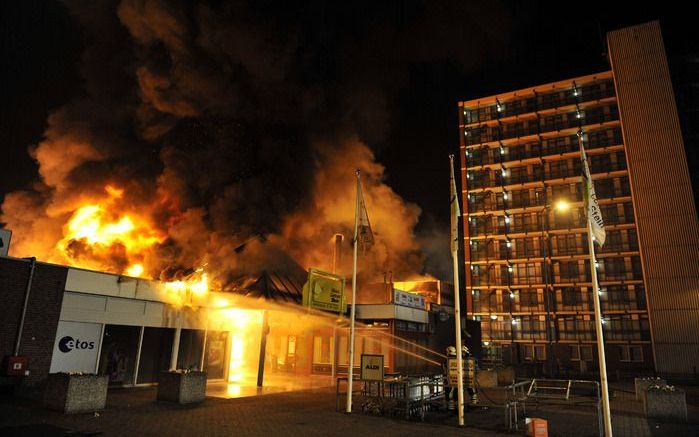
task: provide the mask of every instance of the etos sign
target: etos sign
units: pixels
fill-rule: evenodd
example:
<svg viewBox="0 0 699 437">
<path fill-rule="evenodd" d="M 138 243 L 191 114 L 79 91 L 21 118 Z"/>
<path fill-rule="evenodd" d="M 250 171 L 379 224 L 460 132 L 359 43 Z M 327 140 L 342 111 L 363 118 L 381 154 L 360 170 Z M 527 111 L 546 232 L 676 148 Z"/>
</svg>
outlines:
<svg viewBox="0 0 699 437">
<path fill-rule="evenodd" d="M 64 353 L 67 353 L 75 349 L 81 349 L 85 350 L 90 349 L 90 350 L 95 348 L 95 341 L 83 341 L 79 339 L 75 339 L 70 336 L 65 336 L 60 339 L 58 345 L 59 350 Z"/>
<path fill-rule="evenodd" d="M 101 324 L 76 322 L 60 321 L 58 325 L 57 333 L 51 363 L 50 372 L 77 372 L 79 371 L 89 373 L 95 372 L 99 348 L 101 332 Z"/>
</svg>

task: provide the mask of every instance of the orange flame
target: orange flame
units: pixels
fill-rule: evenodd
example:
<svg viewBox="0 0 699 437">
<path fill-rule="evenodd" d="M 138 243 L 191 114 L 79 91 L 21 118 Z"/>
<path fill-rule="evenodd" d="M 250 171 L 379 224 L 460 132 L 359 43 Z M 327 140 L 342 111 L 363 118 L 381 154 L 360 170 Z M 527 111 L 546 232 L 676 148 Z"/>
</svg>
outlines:
<svg viewBox="0 0 699 437">
<path fill-rule="evenodd" d="M 108 197 L 82 205 L 74 212 L 64 228 L 64 236 L 55 246 L 71 265 L 90 268 L 113 270 L 117 269 L 116 273 L 126 273 L 133 276 L 141 276 L 144 272 L 143 260 L 146 253 L 165 238 L 151 223 L 148 218 L 134 211 L 124 212 L 120 203 L 125 190 L 108 185 L 105 189 Z M 115 263 L 107 261 L 118 256 L 121 268 L 115 267 Z M 89 252 L 89 255 L 83 256 L 83 252 Z"/>
</svg>

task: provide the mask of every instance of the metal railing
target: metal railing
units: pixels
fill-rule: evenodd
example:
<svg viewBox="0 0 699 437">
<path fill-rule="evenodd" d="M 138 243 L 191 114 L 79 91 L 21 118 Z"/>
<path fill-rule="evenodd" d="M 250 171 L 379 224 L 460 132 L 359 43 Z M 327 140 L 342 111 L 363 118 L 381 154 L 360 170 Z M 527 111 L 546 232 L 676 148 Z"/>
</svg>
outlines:
<svg viewBox="0 0 699 437">
<path fill-rule="evenodd" d="M 540 379 L 536 378 L 517 382 L 507 387 L 508 394 L 505 406 L 505 420 L 509 430 L 518 430 L 520 425 L 520 417 L 519 410 L 522 409 L 522 420 L 526 414 L 526 403 L 542 404 L 540 403 L 561 404 L 590 405 L 597 409 L 598 427 L 599 436 L 603 436 L 603 419 L 601 409 L 601 396 L 599 382 L 587 380 Z"/>
</svg>

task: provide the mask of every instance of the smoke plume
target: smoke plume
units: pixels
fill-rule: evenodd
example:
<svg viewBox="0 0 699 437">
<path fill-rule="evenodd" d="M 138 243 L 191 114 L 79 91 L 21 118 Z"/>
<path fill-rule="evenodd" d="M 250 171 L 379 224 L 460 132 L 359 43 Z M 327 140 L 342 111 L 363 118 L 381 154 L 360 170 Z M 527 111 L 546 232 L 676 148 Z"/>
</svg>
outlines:
<svg viewBox="0 0 699 437">
<path fill-rule="evenodd" d="M 86 91 L 50 115 L 43 140 L 29 151 L 39 165 L 39 178 L 31 188 L 6 195 L 0 218 L 14 232 L 12 254 L 121 273 L 135 264 L 143 265 L 144 275 L 169 280 L 206 264 L 212 278 L 222 285 L 238 275 L 294 261 L 305 267 L 331 268 L 334 233 L 343 233 L 348 254 L 354 218 L 355 168 L 362 171 L 367 206 L 377 243 L 361 262 L 364 278 L 375 279 L 387 270 L 405 280 L 424 273 L 423 254 L 413 231 L 420 215 L 419 207 L 402 199 L 385 182 L 385 168 L 376 161 L 372 146 L 384 141 L 391 127 L 391 112 L 395 94 L 407 84 L 408 63 L 451 57 L 463 60 L 464 23 L 456 22 L 447 9 L 417 3 L 404 6 L 357 7 L 350 11 L 320 3 L 298 8 L 264 2 L 199 2 L 160 0 L 85 1 L 68 2 L 67 7 L 85 30 L 86 47 L 81 66 Z M 495 41 L 502 38 L 497 31 L 475 27 Z M 339 273 L 349 273 L 350 257 L 345 255 Z M 359 20 L 366 12 L 378 15 L 376 20 Z M 497 7 L 487 7 L 484 13 L 497 13 Z"/>
</svg>

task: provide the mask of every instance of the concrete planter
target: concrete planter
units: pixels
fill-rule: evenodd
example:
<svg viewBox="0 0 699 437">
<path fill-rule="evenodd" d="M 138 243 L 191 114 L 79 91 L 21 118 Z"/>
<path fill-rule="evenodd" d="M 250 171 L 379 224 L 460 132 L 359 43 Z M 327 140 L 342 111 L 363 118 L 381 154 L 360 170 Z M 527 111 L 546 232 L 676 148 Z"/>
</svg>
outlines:
<svg viewBox="0 0 699 437">
<path fill-rule="evenodd" d="M 644 400 L 644 410 L 647 417 L 666 421 L 677 422 L 687 422 L 687 413 L 686 396 L 684 391 L 677 389 L 671 390 L 664 388 L 651 387 L 646 390 Z"/>
<path fill-rule="evenodd" d="M 62 411 L 67 414 L 92 412 L 104 410 L 106 403 L 108 380 L 108 375 L 73 375 L 65 373 L 55 373 L 48 376 L 47 382 L 44 394 L 44 403 L 47 408 Z"/>
<path fill-rule="evenodd" d="M 651 386 L 667 386 L 667 382 L 663 379 L 657 378 L 635 378 L 634 382 L 635 384 L 635 396 L 636 400 L 643 401 L 646 389 Z"/>
<path fill-rule="evenodd" d="M 157 399 L 162 401 L 175 402 L 181 404 L 199 403 L 204 401 L 206 393 L 206 388 L 207 376 L 206 372 L 194 371 L 189 372 L 161 372 L 160 375 L 157 394 Z"/>
</svg>

